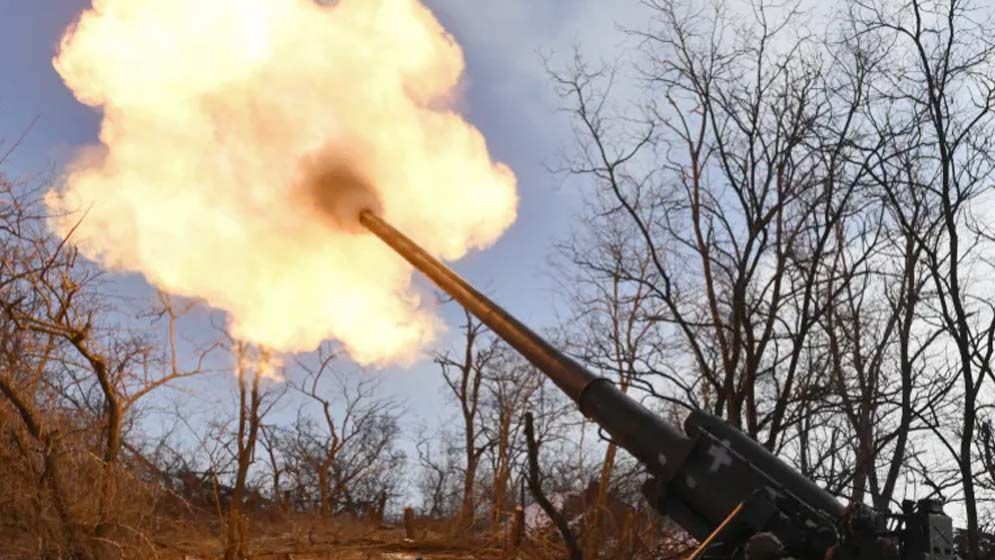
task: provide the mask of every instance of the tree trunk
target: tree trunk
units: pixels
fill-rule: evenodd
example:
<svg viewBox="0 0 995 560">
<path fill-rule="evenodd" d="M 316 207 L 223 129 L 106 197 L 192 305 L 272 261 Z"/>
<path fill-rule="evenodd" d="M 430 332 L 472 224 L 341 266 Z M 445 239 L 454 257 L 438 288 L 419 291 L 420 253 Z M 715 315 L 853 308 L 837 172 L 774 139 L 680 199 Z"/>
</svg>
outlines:
<svg viewBox="0 0 995 560">
<path fill-rule="evenodd" d="M 245 380 L 246 370 L 242 361 L 244 357 L 244 350 L 240 344 L 238 369 L 240 390 L 239 424 L 237 438 L 237 465 L 236 478 L 229 504 L 227 533 L 224 560 L 241 560 L 247 558 L 247 520 L 241 512 L 248 470 L 253 460 L 253 453 L 256 443 L 258 430 L 261 419 L 259 414 L 260 400 L 259 386 L 260 378 L 258 372 L 254 372 L 250 393 Z"/>
<path fill-rule="evenodd" d="M 497 464 L 493 479 L 493 496 L 491 521 L 496 530 L 500 525 L 505 507 L 507 489 L 507 482 L 509 475 L 509 458 L 511 410 L 504 410 L 500 422 L 497 447 L 498 451 Z"/>
<path fill-rule="evenodd" d="M 475 447 L 475 441 L 476 437 L 473 418 L 464 418 L 465 426 L 466 466 L 463 488 L 463 497 L 459 519 L 459 525 L 463 528 L 469 528 L 473 526 L 475 519 L 475 502 L 474 491 L 477 468 L 479 460 Z"/>
<path fill-rule="evenodd" d="M 568 552 L 568 559 L 573 560 L 583 560 L 583 553 L 572 530 L 561 512 L 557 511 L 545 494 L 541 486 L 541 477 L 538 459 L 539 447 L 534 436 L 534 421 L 533 416 L 530 411 L 525 417 L 525 430 L 529 470 L 527 479 L 530 492 L 539 505 L 558 529 L 563 539 Z"/>
<path fill-rule="evenodd" d="M 117 478 L 117 469 L 121 446 L 122 413 L 116 397 L 104 396 L 107 400 L 107 423 L 105 437 L 105 447 L 103 456 L 102 473 L 98 511 L 98 523 L 95 529 L 95 535 L 99 538 L 104 539 L 108 538 L 113 524 L 109 519 L 112 514 L 113 506 L 114 485 Z"/>
<path fill-rule="evenodd" d="M 330 515 L 331 511 L 331 503 L 329 487 L 329 471 L 328 467 L 321 464 L 317 470 L 320 501 L 320 513 L 322 517 L 326 517 Z"/>
<path fill-rule="evenodd" d="M 973 448 L 976 419 L 975 401 L 976 397 L 970 389 L 973 385 L 968 385 L 967 395 L 965 396 L 964 427 L 961 438 L 959 467 L 963 483 L 967 537 L 968 545 L 967 560 L 982 560 L 980 540 L 981 541 L 973 468 Z"/>
</svg>

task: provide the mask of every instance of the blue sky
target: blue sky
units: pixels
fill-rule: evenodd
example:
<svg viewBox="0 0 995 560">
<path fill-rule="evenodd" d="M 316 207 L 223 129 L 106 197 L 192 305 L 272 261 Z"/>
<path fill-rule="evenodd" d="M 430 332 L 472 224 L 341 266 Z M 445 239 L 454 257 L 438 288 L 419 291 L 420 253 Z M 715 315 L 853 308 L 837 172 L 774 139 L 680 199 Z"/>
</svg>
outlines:
<svg viewBox="0 0 995 560">
<path fill-rule="evenodd" d="M 540 54 L 570 55 L 575 44 L 594 57 L 612 58 L 621 38 L 615 24 L 634 21 L 639 12 L 638 2 L 606 2 L 594 0 L 501 1 L 425 0 L 427 4 L 463 47 L 467 65 L 463 98 L 459 102 L 465 116 L 486 134 L 493 157 L 510 165 L 518 176 L 521 199 L 518 221 L 494 247 L 453 264 L 457 270 L 530 325 L 540 329 L 555 324 L 556 288 L 547 261 L 554 242 L 569 235 L 578 206 L 580 185 L 546 171 L 571 140 L 569 121 L 556 110 L 558 102 L 541 63 Z M 100 113 L 77 103 L 50 65 L 63 29 L 89 4 L 89 0 L 0 0 L 0 67 L 5 70 L 0 86 L 0 138 L 9 146 L 36 117 L 37 121 L 3 170 L 7 175 L 32 176 L 56 174 L 77 148 L 96 142 Z M 441 381 L 435 366 L 426 360 L 412 366 L 381 371 L 389 391 L 402 396 L 411 412 L 429 424 L 441 420 Z M 141 278 L 130 276 L 122 281 L 135 294 L 150 294 Z M 441 311 L 450 327 L 456 327 L 460 314 L 451 304 Z"/>
</svg>

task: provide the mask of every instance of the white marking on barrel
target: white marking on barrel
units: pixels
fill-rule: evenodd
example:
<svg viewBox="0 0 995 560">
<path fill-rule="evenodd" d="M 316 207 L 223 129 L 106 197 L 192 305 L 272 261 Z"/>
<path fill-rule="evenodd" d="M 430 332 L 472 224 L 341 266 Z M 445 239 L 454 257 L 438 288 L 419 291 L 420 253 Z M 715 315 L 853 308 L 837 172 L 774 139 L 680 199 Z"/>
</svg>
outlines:
<svg viewBox="0 0 995 560">
<path fill-rule="evenodd" d="M 665 454 L 661 452 L 658 456 L 658 461 L 660 465 L 665 467 L 667 465 L 668 461 L 668 460 Z"/>
<path fill-rule="evenodd" d="M 726 447 L 729 443 L 728 441 L 724 441 L 724 445 L 718 445 L 718 444 L 711 446 L 707 453 L 711 457 L 713 461 L 709 468 L 710 472 L 715 473 L 719 471 L 723 467 L 733 465 L 733 458 Z"/>
</svg>

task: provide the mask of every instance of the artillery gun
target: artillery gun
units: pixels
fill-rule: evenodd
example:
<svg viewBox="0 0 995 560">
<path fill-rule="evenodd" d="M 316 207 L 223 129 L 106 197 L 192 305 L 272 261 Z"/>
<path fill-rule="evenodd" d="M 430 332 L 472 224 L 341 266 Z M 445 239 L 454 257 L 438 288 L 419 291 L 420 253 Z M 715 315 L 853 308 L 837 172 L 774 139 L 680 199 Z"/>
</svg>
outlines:
<svg viewBox="0 0 995 560">
<path fill-rule="evenodd" d="M 555 348 L 371 211 L 362 211 L 359 222 L 441 288 L 544 373 L 577 404 L 582 413 L 597 424 L 646 468 L 649 477 L 642 491 L 655 509 L 675 522 L 701 543 L 689 559 L 729 559 L 794 558 L 798 560 L 879 560 L 890 558 L 905 560 L 942 560 L 954 558 L 952 522 L 937 501 L 904 502 L 902 514 L 893 515 L 872 511 L 862 506 L 848 507 L 740 431 L 720 419 L 697 410 L 686 418 L 683 433 L 622 392 L 610 380 L 597 376 Z M 767 552 L 760 551 L 765 541 Z"/>
</svg>

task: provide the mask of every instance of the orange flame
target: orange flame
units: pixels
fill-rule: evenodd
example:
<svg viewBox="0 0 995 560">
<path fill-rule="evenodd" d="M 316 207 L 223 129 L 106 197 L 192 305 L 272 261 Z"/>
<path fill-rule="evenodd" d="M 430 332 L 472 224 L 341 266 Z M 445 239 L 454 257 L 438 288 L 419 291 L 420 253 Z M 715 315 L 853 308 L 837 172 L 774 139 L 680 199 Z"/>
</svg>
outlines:
<svg viewBox="0 0 995 560">
<path fill-rule="evenodd" d="M 229 313 L 234 336 L 280 351 L 305 351 L 330 338 L 339 340 L 359 363 L 374 363 L 410 359 L 433 338 L 439 324 L 411 286 L 411 269 L 372 236 L 357 234 L 349 224 L 360 207 L 373 206 L 398 227 L 413 234 L 431 253 L 450 260 L 493 243 L 516 217 L 515 175 L 504 165 L 491 161 L 483 136 L 449 107 L 464 68 L 460 47 L 418 0 L 340 0 L 332 4 L 304 0 L 96 0 L 64 37 L 54 67 L 82 103 L 102 109 L 101 146 L 84 151 L 70 167 L 62 187 L 47 196 L 54 229 L 64 236 L 82 218 L 73 240 L 87 256 L 112 269 L 142 272 L 150 282 L 172 293 L 199 298 Z"/>
</svg>

